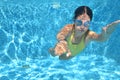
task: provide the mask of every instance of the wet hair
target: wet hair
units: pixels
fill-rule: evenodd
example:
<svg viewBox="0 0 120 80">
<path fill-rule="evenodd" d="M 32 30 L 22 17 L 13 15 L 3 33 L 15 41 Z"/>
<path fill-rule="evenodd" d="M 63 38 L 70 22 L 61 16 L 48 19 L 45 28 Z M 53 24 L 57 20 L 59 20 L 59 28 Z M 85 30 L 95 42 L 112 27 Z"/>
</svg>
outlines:
<svg viewBox="0 0 120 80">
<path fill-rule="evenodd" d="M 79 7 L 75 10 L 73 19 L 75 20 L 78 16 L 83 14 L 86 13 L 90 18 L 91 21 L 92 19 L 93 14 L 91 9 L 87 6 L 81 6 Z"/>
</svg>

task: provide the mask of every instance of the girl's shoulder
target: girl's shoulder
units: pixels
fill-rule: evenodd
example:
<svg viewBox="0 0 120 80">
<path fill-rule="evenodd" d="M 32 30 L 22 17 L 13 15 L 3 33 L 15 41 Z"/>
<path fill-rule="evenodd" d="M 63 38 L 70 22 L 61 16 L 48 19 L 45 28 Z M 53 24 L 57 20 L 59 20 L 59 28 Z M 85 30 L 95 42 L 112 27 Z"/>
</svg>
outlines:
<svg viewBox="0 0 120 80">
<path fill-rule="evenodd" d="M 94 39 L 98 38 L 99 35 L 95 32 L 90 30 L 87 36 L 89 39 Z"/>
<path fill-rule="evenodd" d="M 74 25 L 75 24 L 68 24 L 63 27 L 63 28 L 68 31 L 71 31 L 73 29 Z"/>
</svg>

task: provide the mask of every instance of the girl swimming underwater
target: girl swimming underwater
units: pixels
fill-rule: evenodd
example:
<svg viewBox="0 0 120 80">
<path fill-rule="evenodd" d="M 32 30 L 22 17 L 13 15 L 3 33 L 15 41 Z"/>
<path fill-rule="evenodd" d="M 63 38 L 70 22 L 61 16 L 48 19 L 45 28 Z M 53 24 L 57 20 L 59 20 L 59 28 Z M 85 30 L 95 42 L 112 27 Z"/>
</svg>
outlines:
<svg viewBox="0 0 120 80">
<path fill-rule="evenodd" d="M 77 8 L 74 13 L 75 14 L 74 17 L 74 23 L 72 24 L 68 24 L 64 27 L 63 28 L 58 34 L 57 36 L 58 42 L 54 48 L 50 48 L 50 50 L 49 50 L 52 56 L 59 56 L 59 60 L 60 59 L 64 60 L 69 59 L 75 56 L 81 52 L 89 42 L 93 41 L 93 40 L 102 42 L 103 41 L 107 40 L 112 32 L 113 32 L 116 27 L 115 27 L 119 22 L 120 24 L 120 20 L 118 20 L 107 25 L 108 26 L 103 27 L 101 34 L 97 34 L 96 32 L 89 30 L 90 23 L 92 19 L 93 14 L 91 9 L 89 7 L 85 6 L 81 6 Z"/>
</svg>

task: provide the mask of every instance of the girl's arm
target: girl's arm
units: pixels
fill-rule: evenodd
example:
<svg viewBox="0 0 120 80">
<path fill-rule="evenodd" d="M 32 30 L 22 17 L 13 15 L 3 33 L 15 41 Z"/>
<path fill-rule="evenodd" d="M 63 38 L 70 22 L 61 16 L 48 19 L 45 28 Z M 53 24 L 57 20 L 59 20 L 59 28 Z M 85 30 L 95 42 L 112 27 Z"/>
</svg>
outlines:
<svg viewBox="0 0 120 80">
<path fill-rule="evenodd" d="M 112 22 L 113 23 L 106 25 L 108 26 L 103 27 L 101 34 L 96 34 L 96 33 L 91 31 L 90 33 L 90 35 L 91 33 L 90 38 L 97 41 L 103 41 L 107 40 L 112 32 L 116 29 L 116 24 L 117 26 L 120 22 L 120 20 L 119 20 Z"/>
<path fill-rule="evenodd" d="M 70 31 L 71 33 L 73 25 L 71 24 L 69 24 L 64 27 L 63 28 L 57 35 L 57 37 L 58 41 L 65 40 L 67 36 L 69 33 Z"/>
</svg>

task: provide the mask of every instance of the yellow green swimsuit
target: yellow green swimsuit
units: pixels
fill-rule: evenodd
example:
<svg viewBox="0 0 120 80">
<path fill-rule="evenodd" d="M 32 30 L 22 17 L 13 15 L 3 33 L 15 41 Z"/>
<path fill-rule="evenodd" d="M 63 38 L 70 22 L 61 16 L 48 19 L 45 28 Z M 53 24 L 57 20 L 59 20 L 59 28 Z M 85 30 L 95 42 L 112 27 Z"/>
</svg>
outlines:
<svg viewBox="0 0 120 80">
<path fill-rule="evenodd" d="M 79 44 L 73 44 L 72 41 L 74 35 L 74 31 L 71 35 L 71 36 L 68 37 L 67 40 L 68 47 L 73 57 L 74 56 L 78 54 L 85 48 L 85 44 L 84 37 L 86 35 L 83 36 Z"/>
</svg>

